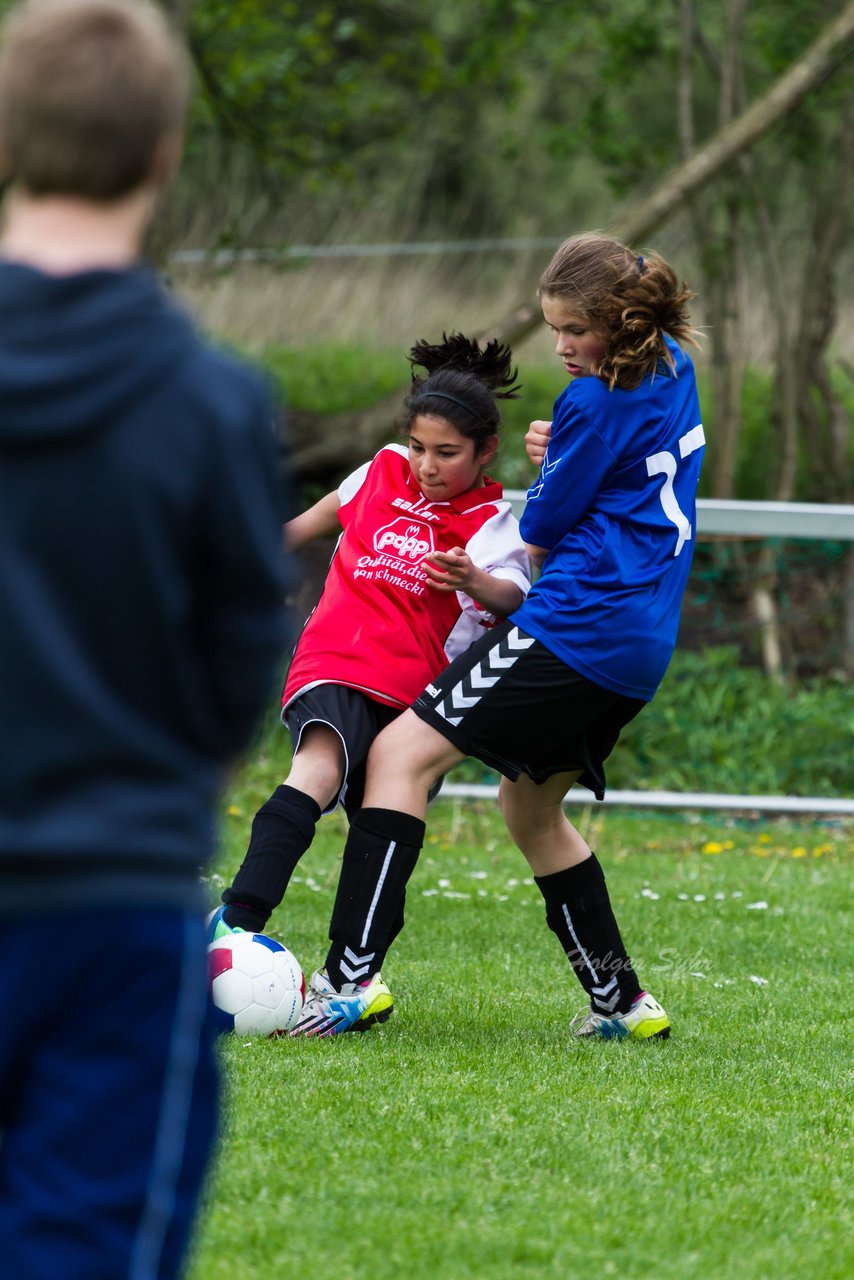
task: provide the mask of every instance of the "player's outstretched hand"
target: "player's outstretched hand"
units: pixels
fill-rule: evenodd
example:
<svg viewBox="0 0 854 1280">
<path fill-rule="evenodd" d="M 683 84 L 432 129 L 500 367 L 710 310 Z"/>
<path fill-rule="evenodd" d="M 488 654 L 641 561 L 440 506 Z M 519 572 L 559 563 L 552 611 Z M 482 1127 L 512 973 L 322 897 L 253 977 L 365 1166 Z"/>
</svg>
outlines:
<svg viewBox="0 0 854 1280">
<path fill-rule="evenodd" d="M 525 447 L 530 460 L 535 466 L 540 467 L 544 458 L 551 435 L 552 421 L 536 420 L 531 423 L 524 439 Z"/>
<path fill-rule="evenodd" d="M 428 577 L 428 582 L 431 587 L 443 592 L 460 591 L 469 593 L 475 584 L 475 579 L 481 572 L 464 549 L 460 547 L 456 547 L 446 552 L 433 552 L 424 557 L 421 563 Z"/>
</svg>

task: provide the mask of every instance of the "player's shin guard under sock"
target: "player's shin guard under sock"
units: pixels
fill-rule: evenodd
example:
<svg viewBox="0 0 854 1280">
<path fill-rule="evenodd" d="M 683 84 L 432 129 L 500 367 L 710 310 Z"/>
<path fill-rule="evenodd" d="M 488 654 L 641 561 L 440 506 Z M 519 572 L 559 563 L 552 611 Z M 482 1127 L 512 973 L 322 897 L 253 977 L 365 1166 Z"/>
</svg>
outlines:
<svg viewBox="0 0 854 1280">
<path fill-rule="evenodd" d="M 594 853 L 590 858 L 565 870 L 534 879 L 545 900 L 547 925 L 558 937 L 579 980 L 590 998 L 592 1010 L 605 1016 L 626 1012 L 641 989 L 621 937 L 611 906 L 603 871 Z"/>
<path fill-rule="evenodd" d="M 341 873 L 330 928 L 331 947 L 326 960 L 326 969 L 330 982 L 339 989 L 346 982 L 364 982 L 380 970 L 389 947 L 402 926 L 406 885 L 416 864 L 424 839 L 426 823 L 408 814 L 382 809 L 363 809 L 354 816 L 345 848 Z"/>
<path fill-rule="evenodd" d="M 223 892 L 222 899 L 226 906 L 223 918 L 230 927 L 262 932 L 272 912 L 282 900 L 295 867 L 312 842 L 321 810 L 314 799 L 293 787 L 281 784 L 257 812 L 253 821 L 248 849 L 231 887 Z"/>
</svg>

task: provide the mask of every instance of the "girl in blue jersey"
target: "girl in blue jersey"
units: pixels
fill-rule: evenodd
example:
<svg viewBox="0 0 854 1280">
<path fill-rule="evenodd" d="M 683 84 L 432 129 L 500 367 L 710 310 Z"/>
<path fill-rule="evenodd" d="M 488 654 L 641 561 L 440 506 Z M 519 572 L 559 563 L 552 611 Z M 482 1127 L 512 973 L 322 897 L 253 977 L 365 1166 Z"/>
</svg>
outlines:
<svg viewBox="0 0 854 1280">
<path fill-rule="evenodd" d="M 572 1025 L 576 1036 L 666 1038 L 671 1027 L 663 1007 L 640 987 L 613 915 L 602 867 L 564 813 L 563 798 L 576 780 L 604 795 L 604 764 L 622 729 L 652 697 L 672 656 L 693 547 L 696 493 L 704 444 L 693 367 L 682 346 L 695 340 L 686 309 L 691 295 L 659 255 L 640 256 L 620 242 L 588 233 L 563 242 L 539 283 L 542 309 L 571 382 L 555 404 L 552 424 L 534 423 L 525 442 L 542 464 L 521 521 L 521 533 L 542 573 L 520 609 L 449 666 L 402 716 L 380 734 L 370 752 L 364 807 L 351 824 L 332 922 L 325 974 L 327 994 L 310 999 L 298 1034 L 336 1034 L 357 1024 L 394 934 L 393 925 L 424 838 L 425 797 L 433 780 L 470 755 L 502 773 L 499 801 L 509 832 L 527 859 L 545 901 L 546 915 L 587 995 L 588 1005 Z M 355 993 L 341 996 L 341 960 L 363 964 L 370 977 Z"/>
</svg>

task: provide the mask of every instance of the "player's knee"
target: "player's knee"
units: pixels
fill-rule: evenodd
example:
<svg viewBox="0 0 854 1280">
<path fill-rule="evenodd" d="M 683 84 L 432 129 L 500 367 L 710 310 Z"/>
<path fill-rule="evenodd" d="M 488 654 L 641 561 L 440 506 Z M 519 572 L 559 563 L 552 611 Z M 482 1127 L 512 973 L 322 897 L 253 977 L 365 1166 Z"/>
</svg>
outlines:
<svg viewBox="0 0 854 1280">
<path fill-rule="evenodd" d="M 507 778 L 502 778 L 499 788 L 498 801 L 499 809 L 506 824 L 510 827 L 519 823 L 524 823 L 530 814 L 531 806 L 522 794 L 524 785 L 519 782 L 510 782 Z"/>
<path fill-rule="evenodd" d="M 370 756 L 370 769 L 381 769 L 415 778 L 423 776 L 431 782 L 444 771 L 443 753 L 449 745 L 413 713 L 408 710 L 383 730 L 372 745 Z"/>
<path fill-rule="evenodd" d="M 510 835 L 517 843 L 534 834 L 540 834 L 552 828 L 558 829 L 563 824 L 563 811 L 559 804 L 550 803 L 542 793 L 530 794 L 530 787 L 521 780 L 514 784 L 502 778 L 498 799 L 499 808 Z"/>
<path fill-rule="evenodd" d="M 521 848 L 530 829 L 530 814 L 526 810 L 525 806 L 519 803 L 519 796 L 510 788 L 502 785 L 499 790 L 498 805 L 509 834 L 516 844 Z"/>
<path fill-rule="evenodd" d="M 312 796 L 325 808 L 339 792 L 344 779 L 345 757 L 343 745 L 337 733 L 328 726 L 318 724 L 307 727 L 301 739 L 287 779 L 288 784 Z"/>
</svg>

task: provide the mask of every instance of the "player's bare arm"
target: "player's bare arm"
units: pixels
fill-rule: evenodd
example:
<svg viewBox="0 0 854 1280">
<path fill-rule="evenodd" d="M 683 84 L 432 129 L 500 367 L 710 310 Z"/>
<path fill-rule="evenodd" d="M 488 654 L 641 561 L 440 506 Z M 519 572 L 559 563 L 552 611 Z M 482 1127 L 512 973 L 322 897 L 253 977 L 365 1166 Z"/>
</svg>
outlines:
<svg viewBox="0 0 854 1280">
<path fill-rule="evenodd" d="M 341 502 L 338 491 L 332 491 L 307 510 L 285 524 L 284 529 L 285 546 L 290 550 L 297 550 L 317 538 L 340 531 L 337 515 Z"/>
<path fill-rule="evenodd" d="M 537 569 L 541 568 L 544 561 L 550 549 L 537 546 L 529 543 L 525 543 L 526 550 L 528 557 L 531 562 Z"/>
<path fill-rule="evenodd" d="M 531 423 L 524 439 L 525 447 L 530 460 L 537 467 L 541 466 L 551 437 L 552 421 L 536 420 Z"/>
<path fill-rule="evenodd" d="M 488 612 L 500 617 L 506 617 L 522 604 L 523 593 L 515 583 L 496 577 L 475 565 L 463 548 L 457 547 L 445 552 L 432 552 L 421 561 L 428 578 L 429 585 L 435 589 L 443 592 L 462 591 Z"/>
</svg>

